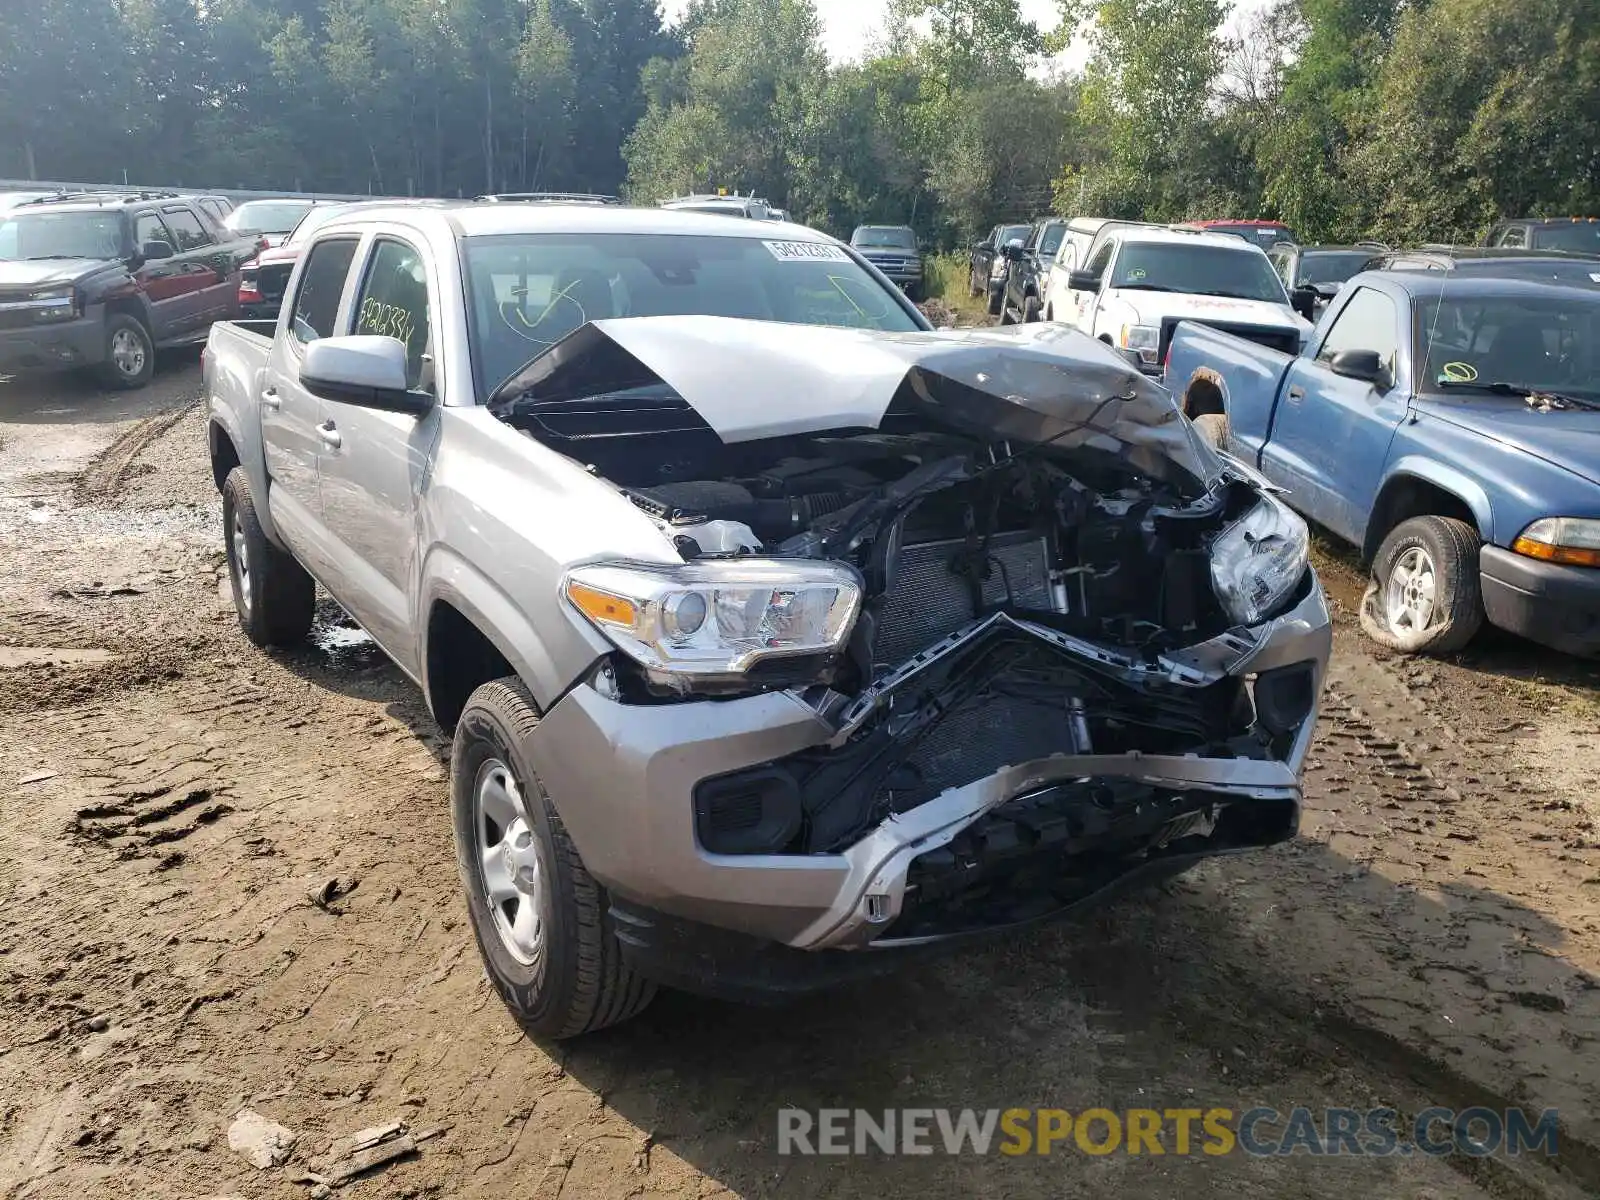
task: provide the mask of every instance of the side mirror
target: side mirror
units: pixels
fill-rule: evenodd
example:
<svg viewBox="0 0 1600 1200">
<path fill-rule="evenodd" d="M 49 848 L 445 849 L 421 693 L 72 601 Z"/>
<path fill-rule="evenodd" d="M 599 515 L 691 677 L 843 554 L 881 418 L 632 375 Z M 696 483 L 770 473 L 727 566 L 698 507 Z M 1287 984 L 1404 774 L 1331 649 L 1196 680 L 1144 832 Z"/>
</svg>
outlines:
<svg viewBox="0 0 1600 1200">
<path fill-rule="evenodd" d="M 1293 309 L 1308 320 L 1314 319 L 1316 307 L 1321 298 L 1319 293 L 1315 287 L 1310 285 L 1302 285 L 1295 288 L 1290 295 L 1290 304 Z"/>
<path fill-rule="evenodd" d="M 169 259 L 173 257 L 175 252 L 172 245 L 164 241 L 148 241 L 143 244 L 140 251 L 141 257 L 147 261 L 153 261 Z"/>
<path fill-rule="evenodd" d="M 374 335 L 352 335 L 320 339 L 307 346 L 299 375 L 301 384 L 311 393 L 323 399 L 381 410 L 421 416 L 432 408 L 433 397 L 409 390 L 407 378 L 407 353 L 405 345 L 396 338 Z"/>
<path fill-rule="evenodd" d="M 1334 374 L 1379 385 L 1385 373 L 1382 360 L 1376 351 L 1359 349 L 1347 349 L 1336 352 L 1329 361 L 1329 368 Z"/>
<path fill-rule="evenodd" d="M 1098 291 L 1100 284 L 1100 277 L 1087 270 L 1074 270 L 1068 273 L 1067 285 L 1070 290 L 1077 291 Z"/>
</svg>

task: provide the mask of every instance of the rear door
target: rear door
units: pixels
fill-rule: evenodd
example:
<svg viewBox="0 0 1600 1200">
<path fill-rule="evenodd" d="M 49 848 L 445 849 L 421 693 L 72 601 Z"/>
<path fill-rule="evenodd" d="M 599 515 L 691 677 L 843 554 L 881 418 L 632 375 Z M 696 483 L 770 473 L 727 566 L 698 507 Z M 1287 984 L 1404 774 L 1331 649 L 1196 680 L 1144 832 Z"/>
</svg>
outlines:
<svg viewBox="0 0 1600 1200">
<path fill-rule="evenodd" d="M 145 248 L 155 242 L 173 249 L 172 257 L 144 259 L 133 273 L 150 306 L 153 324 L 152 335 L 157 342 L 166 341 L 191 327 L 195 317 L 196 295 L 183 263 L 177 256 L 176 237 L 156 210 L 144 210 L 133 215 L 135 249 L 142 255 Z"/>
<path fill-rule="evenodd" d="M 377 410 L 337 401 L 325 401 L 323 416 L 335 443 L 324 448 L 320 469 L 323 521 L 337 549 L 335 573 L 328 584 L 354 618 L 409 672 L 420 675 L 411 598 L 418 571 L 416 506 L 439 427 L 437 404 L 425 417 Z M 409 390 L 437 397 L 437 281 L 412 234 L 399 229 L 377 233 L 365 246 L 352 311 L 350 333 L 394 337 L 406 346 Z"/>
<path fill-rule="evenodd" d="M 1409 345 L 1402 333 L 1403 308 L 1393 297 L 1372 287 L 1360 287 L 1333 318 L 1314 357 L 1300 356 L 1290 364 L 1261 459 L 1262 473 L 1291 492 L 1291 504 L 1347 540 L 1359 542 L 1380 481 L 1394 433 L 1408 412 Z M 1384 386 L 1336 375 L 1328 365 L 1336 352 L 1348 349 L 1373 350 L 1385 361 L 1390 384 Z"/>
<path fill-rule="evenodd" d="M 260 400 L 262 435 L 270 481 L 269 501 L 274 522 L 294 551 L 319 579 L 328 580 L 334 555 L 323 531 L 318 471 L 327 442 L 322 401 L 299 384 L 299 371 L 307 345 L 337 332 L 347 283 L 360 241 L 355 235 L 320 240 L 312 246 L 293 295 L 287 300 L 274 342 Z"/>
<path fill-rule="evenodd" d="M 214 320 L 232 315 L 236 311 L 239 259 L 233 247 L 220 241 L 213 231 L 212 223 L 184 204 L 163 205 L 162 216 L 177 240 L 178 259 L 183 263 L 185 276 L 194 292 L 192 328 L 198 331 L 207 328 Z"/>
</svg>

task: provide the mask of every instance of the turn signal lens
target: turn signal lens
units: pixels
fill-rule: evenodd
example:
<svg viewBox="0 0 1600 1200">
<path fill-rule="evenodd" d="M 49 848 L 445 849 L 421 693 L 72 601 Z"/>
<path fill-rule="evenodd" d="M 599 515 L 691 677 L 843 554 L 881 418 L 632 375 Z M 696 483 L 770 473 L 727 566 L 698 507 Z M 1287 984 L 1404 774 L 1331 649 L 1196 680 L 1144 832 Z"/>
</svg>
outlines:
<svg viewBox="0 0 1600 1200">
<path fill-rule="evenodd" d="M 1512 543 L 1513 551 L 1522 555 L 1557 564 L 1600 568 L 1600 520 L 1594 519 L 1562 517 L 1540 519 L 1531 523 Z"/>
<path fill-rule="evenodd" d="M 569 579 L 566 588 L 568 598 L 579 611 L 596 622 L 630 628 L 638 621 L 638 611 L 635 605 L 626 599 Z"/>
</svg>

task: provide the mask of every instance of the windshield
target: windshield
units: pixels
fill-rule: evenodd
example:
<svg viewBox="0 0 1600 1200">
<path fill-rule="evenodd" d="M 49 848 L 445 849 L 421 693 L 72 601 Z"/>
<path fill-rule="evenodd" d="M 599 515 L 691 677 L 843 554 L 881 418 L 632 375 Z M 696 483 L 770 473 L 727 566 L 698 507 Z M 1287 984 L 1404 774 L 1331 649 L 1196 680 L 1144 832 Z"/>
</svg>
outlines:
<svg viewBox="0 0 1600 1200">
<path fill-rule="evenodd" d="M 344 210 L 348 206 L 337 204 L 315 206 L 306 211 L 285 240 L 285 244 L 298 244 L 307 240 L 313 233 L 330 219 Z"/>
<path fill-rule="evenodd" d="M 1125 244 L 1118 257 L 1112 287 L 1146 289 L 1226 297 L 1282 304 L 1287 303 L 1282 283 L 1263 253 L 1219 245 L 1132 242 Z"/>
<path fill-rule="evenodd" d="M 851 244 L 860 247 L 882 247 L 909 250 L 914 250 L 916 246 L 915 233 L 908 227 L 861 227 L 856 229 L 851 238 Z"/>
<path fill-rule="evenodd" d="M 18 260 L 52 258 L 118 259 L 125 255 L 121 213 L 92 210 L 88 211 L 11 212 L 0 223 L 0 260 Z"/>
<path fill-rule="evenodd" d="M 1364 266 L 1374 256 L 1366 251 L 1340 251 L 1336 252 L 1304 252 L 1299 259 L 1296 284 L 1320 284 L 1343 283 L 1362 270 Z"/>
<path fill-rule="evenodd" d="M 1003 247 L 1013 240 L 1025 243 L 1031 228 L 1026 225 L 1012 225 L 1002 227 L 999 232 L 995 243 L 997 247 Z"/>
<path fill-rule="evenodd" d="M 739 237 L 630 234 L 521 234 L 467 238 L 465 244 L 473 354 L 482 396 L 589 319 L 694 314 L 891 331 L 911 331 L 921 327 L 898 299 L 835 244 Z"/>
<path fill-rule="evenodd" d="M 1064 223 L 1048 225 L 1042 232 L 1038 252 L 1041 257 L 1053 257 L 1059 248 L 1066 232 L 1066 227 Z"/>
<path fill-rule="evenodd" d="M 1557 295 L 1445 297 L 1430 303 L 1420 300 L 1416 306 L 1416 336 L 1423 365 L 1422 387 L 1430 392 L 1444 387 L 1473 389 L 1500 383 L 1583 396 L 1600 396 L 1600 296 L 1582 297 L 1566 290 Z"/>
<path fill-rule="evenodd" d="M 1557 250 L 1600 255 L 1600 222 L 1586 222 L 1537 226 L 1531 229 L 1531 244 L 1533 248 L 1545 250 Z"/>
<path fill-rule="evenodd" d="M 224 222 L 225 226 L 234 233 L 251 233 L 282 234 L 291 231 L 312 206 L 311 201 L 250 201 L 241 205 L 228 215 Z"/>
</svg>

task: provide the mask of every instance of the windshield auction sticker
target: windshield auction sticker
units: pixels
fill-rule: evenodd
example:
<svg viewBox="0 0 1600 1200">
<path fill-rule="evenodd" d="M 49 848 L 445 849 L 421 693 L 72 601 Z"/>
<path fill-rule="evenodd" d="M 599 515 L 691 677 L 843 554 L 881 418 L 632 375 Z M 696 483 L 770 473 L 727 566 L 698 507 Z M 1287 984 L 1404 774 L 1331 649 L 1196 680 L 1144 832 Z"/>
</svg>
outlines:
<svg viewBox="0 0 1600 1200">
<path fill-rule="evenodd" d="M 787 262 L 826 261 L 846 262 L 851 261 L 847 253 L 839 246 L 823 243 L 784 241 L 786 242 L 764 241 L 763 244 L 777 260 Z"/>
<path fill-rule="evenodd" d="M 1469 383 L 1475 381 L 1478 377 L 1478 372 L 1476 368 L 1468 363 L 1453 361 L 1443 363 L 1439 382 L 1460 383 Z"/>
</svg>

